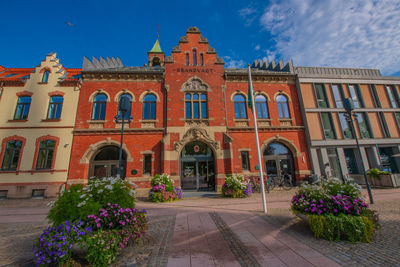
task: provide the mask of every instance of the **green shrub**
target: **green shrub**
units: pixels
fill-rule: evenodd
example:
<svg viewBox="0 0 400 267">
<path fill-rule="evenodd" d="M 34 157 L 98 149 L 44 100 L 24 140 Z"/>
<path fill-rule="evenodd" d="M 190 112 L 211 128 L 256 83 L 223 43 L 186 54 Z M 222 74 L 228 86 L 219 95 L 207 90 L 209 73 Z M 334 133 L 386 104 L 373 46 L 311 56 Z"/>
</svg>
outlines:
<svg viewBox="0 0 400 267">
<path fill-rule="evenodd" d="M 82 193 L 83 185 L 78 184 L 76 185 L 72 185 L 69 190 L 63 193 L 54 203 L 48 214 L 48 219 L 53 222 L 54 225 L 60 225 L 65 221 L 69 221 L 74 222 L 78 220 L 86 221 L 88 215 L 93 214 L 97 214 L 100 208 L 102 208 L 101 204 L 97 202 L 93 199 L 89 199 L 84 206 L 78 208 L 78 206 L 82 201 L 81 197 Z"/>
<path fill-rule="evenodd" d="M 133 208 L 135 204 L 135 191 L 133 188 L 133 184 L 118 178 L 111 177 L 109 178 L 90 179 L 88 185 L 73 185 L 56 200 L 49 212 L 48 219 L 56 225 L 68 220 L 73 222 L 78 220 L 87 221 L 87 216 L 93 214 L 98 215 L 98 213 L 101 208 L 105 208 L 108 203 L 117 204 L 123 208 Z"/>
<path fill-rule="evenodd" d="M 174 188 L 173 181 L 174 180 L 170 179 L 170 176 L 166 174 L 157 174 L 152 178 L 151 183 L 151 184 L 153 187 L 159 185 L 165 185 L 165 190 L 169 192 L 173 192 Z"/>
<path fill-rule="evenodd" d="M 118 230 L 102 230 L 96 232 L 92 235 L 87 238 L 83 244 L 84 244 L 88 251 L 86 258 L 91 265 L 96 266 L 107 266 L 113 262 L 114 262 L 118 254 L 119 250 L 119 243 L 121 238 Z"/>
<path fill-rule="evenodd" d="M 330 215 L 308 215 L 309 223 L 310 227 L 313 232 L 315 237 L 320 238 L 326 239 L 331 241 L 336 240 L 347 240 L 351 242 L 357 242 L 359 241 L 368 243 L 372 241 L 375 229 L 373 221 L 367 217 L 363 216 L 355 216 L 351 215 L 339 214 L 338 216 Z"/>
<path fill-rule="evenodd" d="M 381 177 L 381 175 L 387 175 L 392 173 L 386 171 L 382 171 L 376 168 L 374 168 L 370 169 L 367 173 L 369 175 L 374 178 L 380 179 Z"/>
</svg>

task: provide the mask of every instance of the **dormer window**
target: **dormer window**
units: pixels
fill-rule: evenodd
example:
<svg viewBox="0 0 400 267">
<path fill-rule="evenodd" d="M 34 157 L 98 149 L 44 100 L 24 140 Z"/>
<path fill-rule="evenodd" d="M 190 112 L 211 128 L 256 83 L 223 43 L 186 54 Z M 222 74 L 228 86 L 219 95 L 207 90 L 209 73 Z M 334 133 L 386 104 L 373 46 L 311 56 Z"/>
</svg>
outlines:
<svg viewBox="0 0 400 267">
<path fill-rule="evenodd" d="M 51 71 L 45 70 L 47 71 L 44 71 L 42 79 L 42 83 L 47 83 L 48 81 L 49 76 L 50 72 Z"/>
<path fill-rule="evenodd" d="M 197 54 L 196 49 L 193 49 L 193 66 L 196 66 L 197 64 Z"/>
</svg>

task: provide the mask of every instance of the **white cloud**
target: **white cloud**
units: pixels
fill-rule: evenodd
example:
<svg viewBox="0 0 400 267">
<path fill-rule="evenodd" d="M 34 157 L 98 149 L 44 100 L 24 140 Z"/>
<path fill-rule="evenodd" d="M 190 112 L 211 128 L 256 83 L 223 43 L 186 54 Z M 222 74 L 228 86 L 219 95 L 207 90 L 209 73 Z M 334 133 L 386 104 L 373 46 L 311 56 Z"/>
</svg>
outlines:
<svg viewBox="0 0 400 267">
<path fill-rule="evenodd" d="M 293 58 L 295 65 L 379 68 L 384 74 L 391 74 L 400 71 L 400 0 L 356 0 L 352 1 L 344 0 L 329 1 L 309 0 L 298 0 L 278 1 L 274 0 L 270 5 L 266 7 L 260 19 L 261 26 L 272 34 L 276 43 L 272 50 L 283 56 Z M 244 17 L 252 16 L 252 12 Z M 267 55 L 268 59 L 272 55 Z"/>
<path fill-rule="evenodd" d="M 254 49 L 257 51 L 260 50 L 260 46 L 261 45 L 257 44 Z"/>
<path fill-rule="evenodd" d="M 246 7 L 239 10 L 239 14 L 244 20 L 245 18 L 246 24 L 244 25 L 249 26 L 250 26 L 255 19 L 256 17 L 255 12 L 256 14 L 256 10 L 254 8 L 250 7 Z"/>
<path fill-rule="evenodd" d="M 241 68 L 245 67 L 245 63 L 244 60 L 237 60 L 233 59 L 229 56 L 225 56 L 223 57 L 225 60 L 225 67 L 228 68 Z"/>
</svg>

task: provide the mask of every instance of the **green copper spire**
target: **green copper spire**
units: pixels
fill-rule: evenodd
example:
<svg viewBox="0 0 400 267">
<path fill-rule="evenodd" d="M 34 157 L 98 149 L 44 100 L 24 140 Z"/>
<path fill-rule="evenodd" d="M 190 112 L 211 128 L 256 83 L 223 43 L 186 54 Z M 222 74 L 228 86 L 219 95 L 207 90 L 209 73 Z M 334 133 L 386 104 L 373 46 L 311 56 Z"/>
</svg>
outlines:
<svg viewBox="0 0 400 267">
<path fill-rule="evenodd" d="M 164 51 L 162 51 L 159 43 L 158 36 L 157 39 L 153 47 L 150 52 L 151 53 L 161 53 Z"/>
</svg>

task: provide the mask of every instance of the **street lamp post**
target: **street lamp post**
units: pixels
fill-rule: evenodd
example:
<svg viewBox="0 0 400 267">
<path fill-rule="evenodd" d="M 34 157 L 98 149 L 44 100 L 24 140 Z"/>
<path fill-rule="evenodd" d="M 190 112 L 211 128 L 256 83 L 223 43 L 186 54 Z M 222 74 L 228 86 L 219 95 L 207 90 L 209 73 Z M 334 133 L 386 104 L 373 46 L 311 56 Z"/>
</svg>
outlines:
<svg viewBox="0 0 400 267">
<path fill-rule="evenodd" d="M 358 139 L 357 134 L 355 130 L 353 119 L 353 116 L 357 116 L 353 113 L 354 107 L 354 106 L 353 102 L 351 98 L 347 98 L 345 99 L 344 100 L 344 107 L 346 110 L 347 114 L 346 118 L 350 123 L 351 130 L 354 137 L 356 141 L 357 147 L 360 155 L 360 159 L 362 164 L 362 169 L 370 200 L 370 204 L 374 204 L 374 202 L 372 194 L 371 189 L 366 172 L 364 162 L 362 159 L 362 155 L 361 150 Z"/>
<path fill-rule="evenodd" d="M 124 118 L 126 117 L 126 113 L 130 110 L 131 105 L 131 101 L 129 97 L 127 96 L 121 96 L 119 103 L 118 108 L 119 113 L 115 116 L 116 123 L 122 122 L 121 133 L 120 145 L 119 158 L 119 164 L 117 176 L 119 178 L 121 178 L 122 162 L 122 153 L 123 139 L 124 127 L 124 123 L 126 120 L 129 124 L 130 123 L 132 118 L 130 115 L 128 118 Z"/>
</svg>

